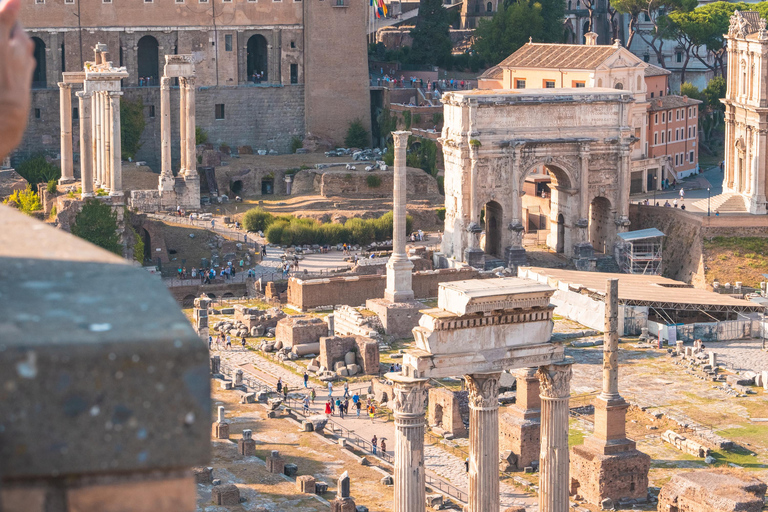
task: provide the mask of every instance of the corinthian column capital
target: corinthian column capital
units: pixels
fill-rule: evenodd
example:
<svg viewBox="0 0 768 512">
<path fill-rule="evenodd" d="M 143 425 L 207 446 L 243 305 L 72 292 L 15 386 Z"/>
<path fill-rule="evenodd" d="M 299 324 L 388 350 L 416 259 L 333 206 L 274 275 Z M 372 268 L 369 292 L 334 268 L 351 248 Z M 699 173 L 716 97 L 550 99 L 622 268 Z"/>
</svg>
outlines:
<svg viewBox="0 0 768 512">
<path fill-rule="evenodd" d="M 491 374 L 484 374 L 464 375 L 466 380 L 469 393 L 469 407 L 476 409 L 485 409 L 498 408 L 498 394 L 500 373 L 493 373 Z"/>
</svg>

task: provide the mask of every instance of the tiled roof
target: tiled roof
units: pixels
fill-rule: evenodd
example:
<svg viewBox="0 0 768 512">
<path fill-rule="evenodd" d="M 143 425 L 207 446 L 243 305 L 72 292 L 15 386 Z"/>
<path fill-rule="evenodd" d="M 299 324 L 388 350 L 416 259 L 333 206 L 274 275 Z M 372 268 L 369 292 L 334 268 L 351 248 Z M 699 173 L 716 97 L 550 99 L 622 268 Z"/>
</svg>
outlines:
<svg viewBox="0 0 768 512">
<path fill-rule="evenodd" d="M 651 100 L 649 111 L 657 111 L 696 105 L 701 104 L 702 101 L 678 95 L 670 95 L 660 98 Z"/>
<path fill-rule="evenodd" d="M 644 71 L 644 76 L 656 76 L 667 75 L 671 74 L 671 71 L 652 64 L 648 63 Z"/>
<path fill-rule="evenodd" d="M 748 27 L 745 31 L 748 35 L 759 31 L 759 27 L 760 15 L 758 11 L 740 11 L 741 17 L 748 23 Z"/>
<path fill-rule="evenodd" d="M 503 69 L 499 66 L 494 66 L 489 68 L 482 74 L 477 78 L 480 79 L 493 80 L 497 80 L 502 79 L 503 75 Z"/>
<path fill-rule="evenodd" d="M 617 46 L 609 45 L 589 45 L 555 44 L 533 43 L 529 42 L 499 64 L 503 68 L 554 68 L 577 69 L 595 69 L 618 50 Z"/>
</svg>

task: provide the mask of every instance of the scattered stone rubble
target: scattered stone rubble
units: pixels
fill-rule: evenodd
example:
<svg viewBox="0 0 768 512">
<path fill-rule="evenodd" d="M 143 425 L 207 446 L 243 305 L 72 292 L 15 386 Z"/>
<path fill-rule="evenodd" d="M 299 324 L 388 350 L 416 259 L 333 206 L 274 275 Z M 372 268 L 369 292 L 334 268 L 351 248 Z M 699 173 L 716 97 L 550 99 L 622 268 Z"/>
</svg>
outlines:
<svg viewBox="0 0 768 512">
<path fill-rule="evenodd" d="M 762 510 L 767 485 L 757 478 L 727 470 L 704 470 L 676 474 L 661 490 L 659 497 L 658 512 L 730 512 L 734 511 L 747 512 L 757 512 Z"/>
<path fill-rule="evenodd" d="M 706 458 L 710 453 L 708 448 L 697 442 L 673 431 L 668 430 L 661 435 L 662 440 L 672 445 L 676 448 L 690 455 L 701 458 Z"/>
</svg>

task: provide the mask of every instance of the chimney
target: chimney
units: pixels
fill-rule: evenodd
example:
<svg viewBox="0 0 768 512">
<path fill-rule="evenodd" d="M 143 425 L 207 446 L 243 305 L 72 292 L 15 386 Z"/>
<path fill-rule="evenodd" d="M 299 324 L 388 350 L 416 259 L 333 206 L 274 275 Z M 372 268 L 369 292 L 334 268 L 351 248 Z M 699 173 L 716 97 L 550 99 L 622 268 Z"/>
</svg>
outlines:
<svg viewBox="0 0 768 512">
<path fill-rule="evenodd" d="M 593 46 L 597 45 L 597 42 L 598 34 L 595 33 L 590 31 L 584 35 L 585 39 L 585 45 L 589 46 Z"/>
</svg>

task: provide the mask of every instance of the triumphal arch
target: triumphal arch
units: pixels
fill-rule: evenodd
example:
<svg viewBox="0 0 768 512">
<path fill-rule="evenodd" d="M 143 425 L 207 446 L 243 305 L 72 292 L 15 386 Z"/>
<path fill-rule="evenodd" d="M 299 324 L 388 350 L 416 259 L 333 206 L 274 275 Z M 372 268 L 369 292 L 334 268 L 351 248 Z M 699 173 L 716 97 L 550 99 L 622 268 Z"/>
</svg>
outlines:
<svg viewBox="0 0 768 512">
<path fill-rule="evenodd" d="M 629 91 L 601 88 L 567 88 L 563 89 L 532 89 L 459 91 L 447 93 L 443 96 L 445 121 L 442 136 L 445 166 L 445 231 L 441 248 L 448 258 L 480 266 L 486 258 L 501 259 L 506 266 L 524 264 L 523 236 L 527 229 L 523 208 L 524 194 L 536 194 L 525 183 L 533 175 L 546 177 L 547 187 L 549 233 L 545 240 L 549 247 L 582 262 L 593 261 L 594 252 L 612 254 L 617 233 L 628 228 L 630 148 L 638 139 L 629 126 L 628 116 L 633 98 Z M 485 230 L 484 244 L 479 238 Z"/>
</svg>

